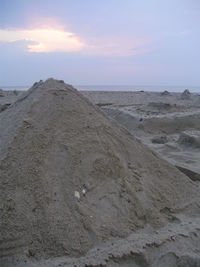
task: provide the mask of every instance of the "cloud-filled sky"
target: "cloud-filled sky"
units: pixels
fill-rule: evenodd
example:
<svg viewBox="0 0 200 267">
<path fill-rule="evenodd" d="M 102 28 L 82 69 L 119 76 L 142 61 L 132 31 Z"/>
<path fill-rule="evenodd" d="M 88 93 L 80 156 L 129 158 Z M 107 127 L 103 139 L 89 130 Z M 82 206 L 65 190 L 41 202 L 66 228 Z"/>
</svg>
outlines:
<svg viewBox="0 0 200 267">
<path fill-rule="evenodd" d="M 54 0 L 0 0 L 0 85 L 4 86 L 21 85 L 29 85 L 38 80 L 53 77 L 64 80 L 69 83 L 75 84 L 114 85 L 167 85 L 200 86 L 199 68 L 200 56 L 200 0 L 170 0 L 166 1 L 156 0 Z"/>
</svg>

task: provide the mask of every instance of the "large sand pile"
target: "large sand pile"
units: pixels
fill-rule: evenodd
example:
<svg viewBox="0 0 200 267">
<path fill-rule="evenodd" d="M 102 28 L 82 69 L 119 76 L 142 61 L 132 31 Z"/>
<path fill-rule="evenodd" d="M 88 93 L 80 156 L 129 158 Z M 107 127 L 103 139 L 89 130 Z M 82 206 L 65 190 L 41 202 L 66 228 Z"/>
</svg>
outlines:
<svg viewBox="0 0 200 267">
<path fill-rule="evenodd" d="M 45 258 L 62 255 L 79 256 L 85 253 L 92 247 L 113 238 L 121 238 L 126 236 L 137 229 L 144 227 L 148 224 L 158 228 L 174 220 L 176 213 L 183 212 L 192 214 L 195 208 L 199 193 L 195 184 L 182 173 L 149 150 L 116 123 L 108 119 L 99 108 L 95 107 L 76 90 L 60 81 L 49 79 L 45 83 L 41 82 L 35 85 L 12 105 L 0 114 L 0 246 L 0 257 L 26 257 Z M 86 188 L 86 196 L 82 194 L 82 188 Z"/>
</svg>

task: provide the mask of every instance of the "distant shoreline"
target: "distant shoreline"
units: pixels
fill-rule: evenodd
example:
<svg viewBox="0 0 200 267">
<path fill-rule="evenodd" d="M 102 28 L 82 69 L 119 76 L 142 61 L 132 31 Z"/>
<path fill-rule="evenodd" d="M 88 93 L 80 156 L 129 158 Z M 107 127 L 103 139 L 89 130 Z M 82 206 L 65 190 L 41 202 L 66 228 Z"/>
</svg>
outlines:
<svg viewBox="0 0 200 267">
<path fill-rule="evenodd" d="M 128 91 L 126 92 L 134 91 L 138 91 L 157 92 L 162 92 L 166 90 L 170 92 L 178 92 L 176 93 L 182 92 L 187 88 L 193 93 L 200 93 L 200 86 L 153 86 L 133 85 L 73 85 L 75 88 L 81 91 Z M 25 86 L 0 86 L 1 89 L 8 91 L 15 91 L 13 90 L 21 91 L 25 91 L 29 89 L 32 85 L 28 86 L 29 85 Z"/>
</svg>

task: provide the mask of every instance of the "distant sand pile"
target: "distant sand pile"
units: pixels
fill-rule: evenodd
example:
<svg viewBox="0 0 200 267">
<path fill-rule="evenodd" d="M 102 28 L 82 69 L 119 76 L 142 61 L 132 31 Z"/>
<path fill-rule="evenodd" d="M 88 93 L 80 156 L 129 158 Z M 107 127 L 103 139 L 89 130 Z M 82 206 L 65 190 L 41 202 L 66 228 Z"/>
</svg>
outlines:
<svg viewBox="0 0 200 267">
<path fill-rule="evenodd" d="M 185 89 L 183 93 L 181 95 L 181 99 L 188 100 L 186 99 L 190 99 L 191 95 L 190 91 L 187 89 Z"/>
<path fill-rule="evenodd" d="M 199 194 L 196 185 L 174 167 L 161 159 L 132 137 L 128 132 L 113 121 L 109 120 L 98 107 L 94 106 L 72 87 L 56 80 L 48 79 L 47 81 L 35 84 L 29 91 L 25 93 L 13 104 L 0 114 L 0 203 L 1 207 L 0 226 L 0 256 L 46 257 L 63 255 L 74 256 L 79 256 L 95 245 L 114 237 L 124 237 L 135 230 L 148 224 L 157 227 L 165 225 L 174 218 L 176 212 L 183 211 L 187 208 L 192 212 Z"/>
<path fill-rule="evenodd" d="M 169 96 L 171 94 L 166 90 L 162 92 L 161 95 L 164 96 Z"/>
<path fill-rule="evenodd" d="M 4 97 L 4 93 L 2 89 L 0 87 L 0 97 Z"/>
</svg>

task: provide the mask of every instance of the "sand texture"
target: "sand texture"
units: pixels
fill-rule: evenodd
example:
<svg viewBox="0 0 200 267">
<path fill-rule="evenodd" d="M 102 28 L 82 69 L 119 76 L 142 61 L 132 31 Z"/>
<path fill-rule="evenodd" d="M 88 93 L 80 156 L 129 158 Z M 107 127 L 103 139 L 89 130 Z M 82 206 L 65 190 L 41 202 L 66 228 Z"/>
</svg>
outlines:
<svg viewBox="0 0 200 267">
<path fill-rule="evenodd" d="M 170 93 L 166 91 L 161 93 L 147 92 L 84 92 L 83 94 L 87 97 L 94 103 L 101 107 L 107 115 L 115 119 L 131 133 L 145 144 L 158 153 L 165 159 L 186 173 L 191 179 L 200 180 L 200 99 L 200 95 L 190 93 L 188 89 L 181 93 Z"/>
<path fill-rule="evenodd" d="M 45 82 L 39 82 L 21 96 L 0 114 L 0 266 L 106 266 L 110 267 L 119 266 L 168 266 L 169 260 L 175 266 L 185 266 L 188 262 L 194 266 L 199 262 L 200 227 L 199 229 L 200 196 L 198 183 L 190 179 L 175 167 L 163 159 L 143 144 L 115 121 L 107 117 L 104 112 L 71 86 L 65 84 L 61 81 L 49 79 Z M 179 249 L 184 241 L 184 247 Z"/>
</svg>

